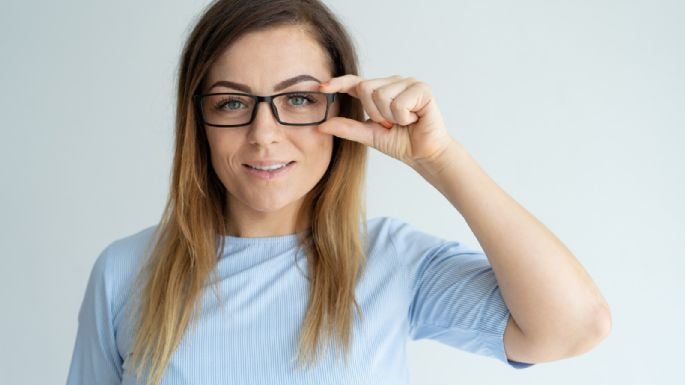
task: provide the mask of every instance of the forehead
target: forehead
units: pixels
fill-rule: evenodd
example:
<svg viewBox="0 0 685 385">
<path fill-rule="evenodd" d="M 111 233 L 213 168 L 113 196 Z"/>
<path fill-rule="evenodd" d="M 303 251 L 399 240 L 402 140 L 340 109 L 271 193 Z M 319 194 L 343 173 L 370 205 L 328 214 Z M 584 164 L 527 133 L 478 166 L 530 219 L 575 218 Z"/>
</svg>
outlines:
<svg viewBox="0 0 685 385">
<path fill-rule="evenodd" d="M 208 76 L 207 85 L 222 79 L 247 84 L 255 93 L 273 91 L 273 86 L 282 80 L 303 74 L 308 74 L 322 81 L 326 80 L 332 75 L 329 57 L 321 46 L 303 26 L 285 26 L 261 31 L 251 32 L 242 36 L 228 47 L 211 66 Z"/>
</svg>

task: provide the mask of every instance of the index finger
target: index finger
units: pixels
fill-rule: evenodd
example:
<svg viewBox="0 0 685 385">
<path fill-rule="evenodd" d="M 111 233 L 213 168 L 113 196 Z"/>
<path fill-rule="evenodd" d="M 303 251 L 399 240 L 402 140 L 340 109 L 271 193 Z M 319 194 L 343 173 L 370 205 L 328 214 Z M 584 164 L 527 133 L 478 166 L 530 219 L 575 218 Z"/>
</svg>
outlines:
<svg viewBox="0 0 685 385">
<path fill-rule="evenodd" d="M 360 98 L 357 92 L 356 85 L 364 80 L 359 76 L 351 74 L 347 74 L 339 77 L 332 78 L 328 81 L 320 84 L 320 91 L 330 93 L 340 92 L 349 94 L 356 98 Z"/>
</svg>

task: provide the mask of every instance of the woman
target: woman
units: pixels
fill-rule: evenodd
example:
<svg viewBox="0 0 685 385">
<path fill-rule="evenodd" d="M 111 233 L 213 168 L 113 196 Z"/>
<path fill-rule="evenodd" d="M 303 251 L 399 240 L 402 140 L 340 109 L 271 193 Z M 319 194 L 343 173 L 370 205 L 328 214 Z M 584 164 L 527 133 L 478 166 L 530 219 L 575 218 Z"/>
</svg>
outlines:
<svg viewBox="0 0 685 385">
<path fill-rule="evenodd" d="M 95 262 L 80 311 L 78 332 L 67 384 L 202 384 L 251 383 L 408 384 L 405 339 L 431 338 L 466 351 L 495 358 L 517 368 L 577 355 L 597 344 L 609 332 L 609 308 L 587 273 L 559 240 L 487 177 L 461 145 L 449 135 L 429 86 L 410 77 L 359 78 L 355 52 L 343 27 L 324 5 L 315 0 L 273 1 L 231 0 L 212 3 L 195 26 L 183 50 L 178 87 L 176 143 L 170 199 L 160 223 L 108 245 Z M 486 253 L 434 237 L 394 218 L 365 219 L 362 195 L 366 150 L 370 146 L 409 165 L 440 191 L 467 221 Z"/>
</svg>

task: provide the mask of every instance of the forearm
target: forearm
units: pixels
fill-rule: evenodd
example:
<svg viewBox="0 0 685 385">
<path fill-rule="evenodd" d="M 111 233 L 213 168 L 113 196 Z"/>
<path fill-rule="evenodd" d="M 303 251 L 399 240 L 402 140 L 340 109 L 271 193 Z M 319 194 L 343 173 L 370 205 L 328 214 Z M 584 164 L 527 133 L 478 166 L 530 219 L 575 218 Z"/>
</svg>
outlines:
<svg viewBox="0 0 685 385">
<path fill-rule="evenodd" d="M 410 165 L 444 195 L 461 214 L 477 238 L 493 269 L 504 300 L 513 318 L 528 340 L 542 343 L 569 344 L 562 349 L 582 349 L 590 339 L 600 338 L 609 327 L 610 317 L 608 306 L 590 277 L 573 255 L 546 227 L 501 189 L 480 167 L 460 143 L 453 139 L 449 148 L 438 157 Z"/>
</svg>

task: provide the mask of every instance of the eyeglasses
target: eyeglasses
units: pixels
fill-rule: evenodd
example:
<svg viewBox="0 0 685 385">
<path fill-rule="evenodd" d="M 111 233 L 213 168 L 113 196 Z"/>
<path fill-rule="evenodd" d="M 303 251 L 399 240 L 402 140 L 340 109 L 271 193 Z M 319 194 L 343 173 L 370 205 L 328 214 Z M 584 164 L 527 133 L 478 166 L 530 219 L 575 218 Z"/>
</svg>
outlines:
<svg viewBox="0 0 685 385">
<path fill-rule="evenodd" d="M 329 105 L 334 103 L 336 93 L 326 93 L 310 91 L 305 92 L 291 92 L 281 93 L 269 96 L 259 96 L 242 93 L 220 93 L 198 94 L 193 96 L 195 105 L 203 122 L 208 125 L 219 127 L 237 127 L 251 124 L 255 118 L 258 104 L 263 101 L 269 103 L 274 116 L 279 123 L 284 125 L 303 126 L 320 124 L 326 121 Z"/>
</svg>

